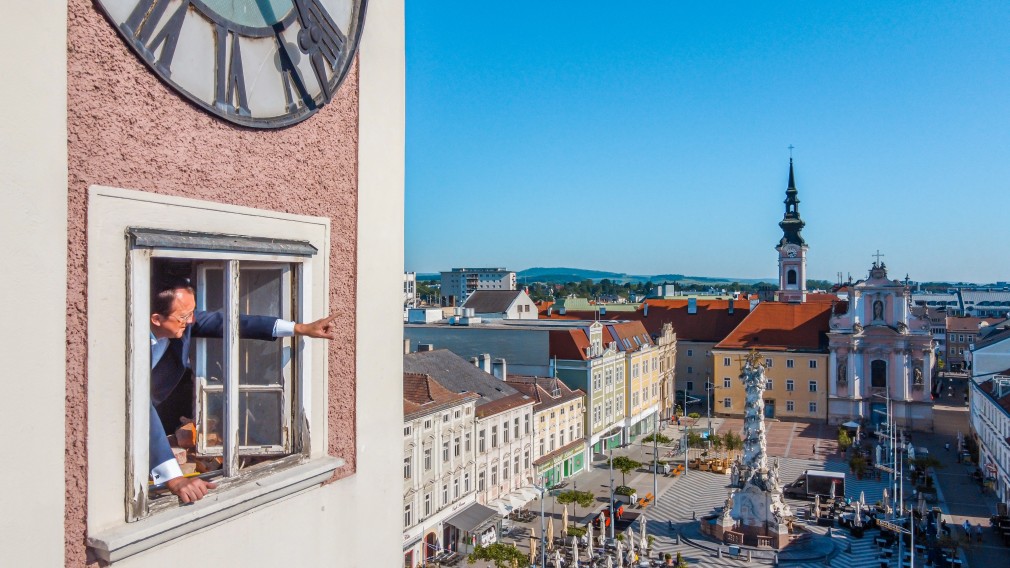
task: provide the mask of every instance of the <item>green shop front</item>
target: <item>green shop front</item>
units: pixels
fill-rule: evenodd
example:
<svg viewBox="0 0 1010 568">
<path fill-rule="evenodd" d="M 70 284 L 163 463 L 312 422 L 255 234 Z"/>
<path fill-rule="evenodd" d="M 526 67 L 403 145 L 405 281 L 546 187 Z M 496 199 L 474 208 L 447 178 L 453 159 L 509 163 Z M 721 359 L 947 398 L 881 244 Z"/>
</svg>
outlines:
<svg viewBox="0 0 1010 568">
<path fill-rule="evenodd" d="M 534 462 L 538 477 L 542 478 L 544 485 L 548 488 L 558 484 L 565 479 L 583 470 L 585 466 L 585 460 L 584 441 L 580 439 L 542 457 Z"/>
</svg>

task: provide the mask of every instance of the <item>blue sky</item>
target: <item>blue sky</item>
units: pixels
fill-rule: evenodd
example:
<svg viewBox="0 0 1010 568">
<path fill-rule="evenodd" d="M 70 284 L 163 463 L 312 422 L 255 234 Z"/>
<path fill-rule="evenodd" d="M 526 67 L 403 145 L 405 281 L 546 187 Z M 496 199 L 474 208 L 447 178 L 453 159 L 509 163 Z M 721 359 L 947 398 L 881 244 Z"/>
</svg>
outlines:
<svg viewBox="0 0 1010 568">
<path fill-rule="evenodd" d="M 862 278 L 879 248 L 894 278 L 981 281 L 1010 280 L 1010 239 L 1003 235 L 1010 209 L 1010 2 L 752 2 L 748 3 L 460 2 L 407 2 L 406 270 L 432 272 L 460 266 L 567 266 L 640 274 L 676 273 L 747 278 L 774 276 L 791 143 L 808 252 L 808 277 L 834 280 L 838 271 Z"/>
</svg>

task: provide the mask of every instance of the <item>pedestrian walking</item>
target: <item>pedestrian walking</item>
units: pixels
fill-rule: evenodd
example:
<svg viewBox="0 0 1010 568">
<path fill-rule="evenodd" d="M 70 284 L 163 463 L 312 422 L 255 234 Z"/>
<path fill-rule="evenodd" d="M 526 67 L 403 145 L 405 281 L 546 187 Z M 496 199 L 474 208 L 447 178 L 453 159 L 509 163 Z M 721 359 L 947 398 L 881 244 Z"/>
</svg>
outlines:
<svg viewBox="0 0 1010 568">
<path fill-rule="evenodd" d="M 966 537 L 970 540 L 970 530 L 971 526 L 969 520 L 965 519 L 962 526 L 965 532 Z"/>
<path fill-rule="evenodd" d="M 817 449 L 816 444 L 812 444 L 812 452 L 815 456 L 816 455 Z"/>
<path fill-rule="evenodd" d="M 980 522 L 976 524 L 976 542 L 981 543 L 982 541 L 982 527 Z"/>
</svg>

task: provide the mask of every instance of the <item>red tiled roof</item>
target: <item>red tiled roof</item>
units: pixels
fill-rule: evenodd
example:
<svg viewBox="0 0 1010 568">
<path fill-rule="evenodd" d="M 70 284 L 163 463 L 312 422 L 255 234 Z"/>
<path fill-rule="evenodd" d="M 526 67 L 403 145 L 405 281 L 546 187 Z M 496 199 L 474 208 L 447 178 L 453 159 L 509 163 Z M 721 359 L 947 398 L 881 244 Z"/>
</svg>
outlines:
<svg viewBox="0 0 1010 568">
<path fill-rule="evenodd" d="M 478 395 L 470 392 L 454 393 L 443 387 L 429 375 L 418 373 L 403 373 L 403 405 L 405 417 L 419 413 L 424 414 L 448 406 L 459 404 L 469 399 L 476 400 Z"/>
<path fill-rule="evenodd" d="M 507 376 L 506 381 L 508 385 L 529 396 L 535 400 L 534 411 L 538 412 L 543 409 L 560 405 L 584 397 L 584 392 L 580 389 L 572 389 L 558 379 L 545 377 L 535 377 L 516 375 Z M 556 388 L 559 394 L 556 398 L 551 394 Z"/>
<path fill-rule="evenodd" d="M 549 345 L 550 355 L 559 359 L 570 360 L 587 360 L 586 348 L 590 346 L 589 338 L 586 332 L 581 328 L 572 329 L 549 330 Z"/>
<path fill-rule="evenodd" d="M 628 321 L 626 322 L 620 322 L 608 323 L 604 325 L 604 335 L 603 340 L 605 345 L 612 341 L 616 343 L 619 351 L 625 351 L 629 350 L 634 351 L 639 348 L 640 342 L 644 345 L 652 345 L 653 343 L 641 321 Z M 629 342 L 630 348 L 623 343 L 626 338 Z"/>
<path fill-rule="evenodd" d="M 826 351 L 827 336 L 832 309 L 832 305 L 823 302 L 809 303 L 793 303 L 763 302 L 723 340 L 715 346 L 721 349 L 751 349 L 783 351 L 791 350 L 810 351 Z"/>
<path fill-rule="evenodd" d="M 527 395 L 521 392 L 515 394 L 479 405 L 476 410 L 476 414 L 478 418 L 484 418 L 490 416 L 531 403 L 533 400 Z"/>
<path fill-rule="evenodd" d="M 948 316 L 946 319 L 946 328 L 947 332 L 966 332 L 977 333 L 979 330 L 979 325 L 983 322 L 992 325 L 1003 321 L 1003 318 L 958 317 Z"/>
<path fill-rule="evenodd" d="M 546 307 L 540 313 L 540 319 L 561 320 L 623 320 L 640 321 L 650 335 L 660 335 L 664 324 L 671 323 L 679 341 L 718 342 L 725 338 L 750 312 L 750 300 L 743 298 L 733 300 L 734 313 L 729 313 L 730 300 L 720 300 L 698 299 L 696 313 L 688 314 L 688 299 L 647 299 L 649 314 L 645 315 L 644 307 L 640 307 L 633 312 L 615 311 L 597 315 L 596 311 L 587 311 L 579 312 L 568 310 L 565 315 L 560 315 L 556 309 L 549 318 L 546 314 Z"/>
</svg>

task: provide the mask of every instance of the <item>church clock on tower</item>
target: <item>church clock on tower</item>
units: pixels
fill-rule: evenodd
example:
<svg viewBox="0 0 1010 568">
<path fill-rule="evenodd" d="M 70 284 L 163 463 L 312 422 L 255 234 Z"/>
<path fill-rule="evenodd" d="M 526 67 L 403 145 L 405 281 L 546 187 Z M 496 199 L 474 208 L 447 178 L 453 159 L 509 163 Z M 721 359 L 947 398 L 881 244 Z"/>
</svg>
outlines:
<svg viewBox="0 0 1010 568">
<path fill-rule="evenodd" d="M 806 294 L 806 253 L 808 248 L 801 235 L 801 231 L 805 224 L 801 218 L 798 210 L 799 201 L 795 184 L 792 159 L 790 157 L 788 186 L 786 191 L 785 208 L 784 216 L 779 225 L 784 234 L 775 249 L 779 252 L 779 275 L 778 300 L 784 302 L 804 302 Z"/>
</svg>

